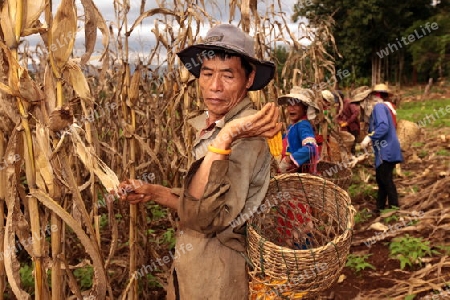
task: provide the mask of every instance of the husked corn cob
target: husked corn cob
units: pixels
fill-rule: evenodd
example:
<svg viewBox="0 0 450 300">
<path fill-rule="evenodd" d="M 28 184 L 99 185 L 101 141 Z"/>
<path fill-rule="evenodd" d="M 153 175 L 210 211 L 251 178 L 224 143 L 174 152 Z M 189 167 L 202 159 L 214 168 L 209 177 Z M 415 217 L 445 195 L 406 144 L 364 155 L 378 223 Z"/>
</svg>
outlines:
<svg viewBox="0 0 450 300">
<path fill-rule="evenodd" d="M 282 138 L 281 131 L 280 131 L 272 138 L 267 140 L 269 146 L 270 152 L 274 157 L 277 157 L 281 155 L 282 149 Z"/>
<path fill-rule="evenodd" d="M 250 299 L 253 300 L 266 300 L 289 299 L 303 299 L 309 292 L 300 292 L 291 290 L 291 284 L 285 279 L 272 279 L 266 275 L 264 282 L 251 283 L 251 289 L 252 291 Z"/>
</svg>

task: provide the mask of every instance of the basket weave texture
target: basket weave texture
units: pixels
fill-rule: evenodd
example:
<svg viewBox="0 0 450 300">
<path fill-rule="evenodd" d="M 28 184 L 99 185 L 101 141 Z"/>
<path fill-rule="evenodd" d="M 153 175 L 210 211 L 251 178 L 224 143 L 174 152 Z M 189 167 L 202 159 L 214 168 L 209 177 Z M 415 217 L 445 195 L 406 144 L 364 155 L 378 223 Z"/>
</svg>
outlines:
<svg viewBox="0 0 450 300">
<path fill-rule="evenodd" d="M 316 175 L 328 180 L 332 182 L 340 187 L 346 191 L 347 191 L 351 183 L 352 179 L 352 173 L 351 169 L 345 166 L 341 162 L 341 164 L 325 161 L 321 161 L 317 163 L 317 173 Z"/>
<path fill-rule="evenodd" d="M 350 202 L 350 198 L 345 191 L 330 181 L 308 174 L 291 173 L 280 175 L 272 178 L 265 198 L 262 204 L 249 220 L 247 228 L 248 255 L 251 266 L 249 267 L 250 285 L 250 299 L 301 299 L 306 292 L 308 297 L 326 289 L 334 283 L 345 264 L 350 249 L 355 210 Z"/>
</svg>

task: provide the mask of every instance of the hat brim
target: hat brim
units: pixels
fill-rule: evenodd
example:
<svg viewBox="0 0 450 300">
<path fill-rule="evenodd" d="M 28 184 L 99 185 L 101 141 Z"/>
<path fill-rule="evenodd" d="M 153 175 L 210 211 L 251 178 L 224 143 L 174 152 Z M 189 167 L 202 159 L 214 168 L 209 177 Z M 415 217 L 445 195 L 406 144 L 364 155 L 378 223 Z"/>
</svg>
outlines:
<svg viewBox="0 0 450 300">
<path fill-rule="evenodd" d="M 267 61 L 261 61 L 254 58 L 250 57 L 238 49 L 234 49 L 226 45 L 220 45 L 220 43 L 216 43 L 215 45 L 208 45 L 202 44 L 196 45 L 192 45 L 179 52 L 177 54 L 184 65 L 189 71 L 192 74 L 199 79 L 202 62 L 203 59 L 210 58 L 208 50 L 221 50 L 240 55 L 246 59 L 255 66 L 255 77 L 252 86 L 248 89 L 251 91 L 259 90 L 263 88 L 273 79 L 275 72 L 275 67 L 274 63 Z"/>
<path fill-rule="evenodd" d="M 371 90 L 367 90 L 365 91 L 357 94 L 349 101 L 352 103 L 356 102 L 360 102 L 362 101 L 370 95 L 373 91 Z"/>
<path fill-rule="evenodd" d="M 306 95 L 300 94 L 287 94 L 281 96 L 277 99 L 278 105 L 284 105 L 288 104 L 290 105 L 294 105 L 298 103 L 302 103 L 307 106 L 311 106 L 318 110 L 319 110 L 318 105 L 304 96 Z"/>
<path fill-rule="evenodd" d="M 391 95 L 394 95 L 394 93 L 389 90 L 373 90 L 373 92 L 384 93 Z"/>
</svg>

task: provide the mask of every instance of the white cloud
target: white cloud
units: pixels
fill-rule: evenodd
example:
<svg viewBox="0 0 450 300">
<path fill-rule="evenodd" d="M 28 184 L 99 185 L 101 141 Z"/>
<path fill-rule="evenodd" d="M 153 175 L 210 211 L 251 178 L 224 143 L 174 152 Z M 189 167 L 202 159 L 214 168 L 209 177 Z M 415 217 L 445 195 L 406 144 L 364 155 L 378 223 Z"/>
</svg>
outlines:
<svg viewBox="0 0 450 300">
<path fill-rule="evenodd" d="M 294 38 L 305 45 L 309 44 L 308 39 L 301 39 L 305 34 L 301 26 L 297 23 L 292 22 L 293 7 L 297 0 L 267 0 L 265 1 L 258 1 L 258 12 L 263 16 L 267 15 L 270 19 L 266 22 L 271 23 L 279 22 L 281 29 L 280 31 L 276 26 L 268 37 L 267 43 L 274 40 L 288 40 L 291 38 L 287 33 L 288 31 L 285 26 L 284 22 Z M 129 46 L 129 50 L 133 58 L 138 58 L 145 59 L 157 43 L 156 36 L 152 31 L 155 27 L 155 22 L 164 18 L 160 15 L 155 16 L 144 19 L 142 23 L 136 27 L 128 38 Z M 114 5 L 112 0 L 93 0 L 109 26 L 113 28 L 114 36 L 111 37 L 111 44 L 110 48 L 114 51 L 116 50 L 118 26 L 114 10 Z M 214 3 L 210 1 L 205 1 L 207 4 L 205 9 L 212 19 L 222 23 L 229 23 L 229 1 L 218 1 L 218 3 Z M 138 17 L 141 3 L 141 0 L 131 0 L 128 14 L 127 15 L 128 27 L 129 29 Z M 84 33 L 83 22 L 79 21 L 80 28 L 77 34 L 74 52 L 74 56 L 81 56 L 84 52 Z M 100 30 L 98 32 L 96 52 L 92 56 L 97 56 L 102 52 L 101 40 L 102 36 Z M 27 37 L 27 39 L 31 45 L 39 43 L 41 39 L 39 35 Z M 200 27 L 199 36 L 205 36 L 210 27 L 208 23 Z M 147 1 L 145 11 L 156 8 L 158 4 L 154 1 Z M 79 11 L 78 13 L 81 17 L 84 13 L 80 0 L 76 0 L 76 4 Z M 232 23 L 236 24 L 240 17 L 239 10 L 236 10 L 234 20 Z M 166 56 L 165 50 L 161 48 L 160 61 L 164 60 Z M 164 32 L 164 23 L 159 21 L 158 25 L 160 32 Z M 175 35 L 179 29 L 179 25 L 174 23 L 172 29 Z M 53 1 L 55 13 L 60 1 Z M 123 41 L 124 35 L 124 28 L 120 37 Z M 256 32 L 250 32 L 252 36 Z M 271 27 L 266 25 L 266 29 Z M 174 4 L 166 4 L 169 6 Z"/>
</svg>

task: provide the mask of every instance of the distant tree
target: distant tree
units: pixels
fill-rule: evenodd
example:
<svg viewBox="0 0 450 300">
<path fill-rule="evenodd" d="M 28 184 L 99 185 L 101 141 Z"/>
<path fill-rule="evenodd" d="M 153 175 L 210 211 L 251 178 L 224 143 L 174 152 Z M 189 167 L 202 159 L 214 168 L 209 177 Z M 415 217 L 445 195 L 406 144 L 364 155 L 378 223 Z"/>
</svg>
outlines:
<svg viewBox="0 0 450 300">
<path fill-rule="evenodd" d="M 273 51 L 272 56 L 277 69 L 276 71 L 277 71 L 276 75 L 278 79 L 276 82 L 278 82 L 278 88 L 282 88 L 283 84 L 282 71 L 285 65 L 288 55 L 288 50 L 286 47 L 278 45 Z"/>
<path fill-rule="evenodd" d="M 448 17 L 450 13 L 450 1 L 446 1 L 436 8 L 437 14 L 425 21 L 417 21 L 405 32 L 408 34 L 415 34 L 414 30 L 425 37 L 419 39 L 410 45 L 408 49 L 411 54 L 413 67 L 417 70 L 420 80 L 424 81 L 430 78 L 441 79 L 450 74 L 450 18 Z"/>
<path fill-rule="evenodd" d="M 339 1 L 329 0 L 299 0 L 294 7 L 294 21 L 303 16 L 309 19 L 313 23 L 323 17 L 332 15 L 335 21 L 333 32 L 339 52 L 342 56 L 342 60 L 336 57 L 336 69 L 346 69 L 350 71 L 355 81 L 360 77 L 371 78 L 372 83 L 379 81 L 400 81 L 403 67 L 406 63 L 411 65 L 411 57 L 404 46 L 398 44 L 408 28 L 417 22 L 429 19 L 434 13 L 430 0 L 422 0 L 400 1 L 394 3 L 390 0 L 343 0 Z M 388 49 L 389 53 L 380 57 L 381 49 Z"/>
</svg>

